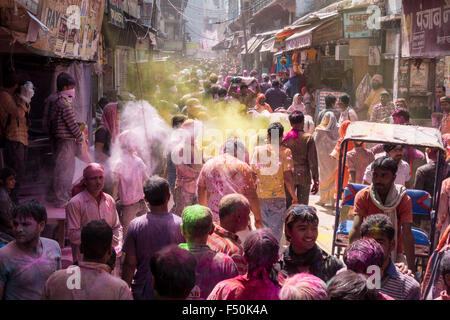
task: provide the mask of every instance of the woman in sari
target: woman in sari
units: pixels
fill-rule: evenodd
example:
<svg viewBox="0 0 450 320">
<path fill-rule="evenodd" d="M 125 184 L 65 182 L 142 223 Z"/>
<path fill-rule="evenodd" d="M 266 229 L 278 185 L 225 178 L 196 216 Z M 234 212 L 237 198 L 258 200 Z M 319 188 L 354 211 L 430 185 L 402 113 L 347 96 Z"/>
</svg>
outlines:
<svg viewBox="0 0 450 320">
<path fill-rule="evenodd" d="M 339 135 L 339 139 L 337 143 L 336 144 L 334 149 L 330 155 L 338 161 L 342 142 L 344 140 L 347 130 L 347 129 L 351 122 L 352 121 L 346 120 L 340 126 L 338 131 Z M 345 165 L 344 172 L 342 187 L 344 188 L 348 183 L 349 179 L 349 174 L 348 167 L 349 166 Z M 335 198 L 337 197 L 338 185 L 338 171 L 336 172 L 335 187 Z M 349 141 L 347 147 L 347 152 L 348 152 L 354 149 L 354 145 L 352 141 Z"/>
<path fill-rule="evenodd" d="M 291 106 L 287 109 L 288 113 L 295 111 L 300 111 L 305 114 L 306 114 L 306 110 L 305 106 L 302 101 L 302 95 L 298 93 L 294 95 L 293 100 Z"/>
<path fill-rule="evenodd" d="M 330 111 L 325 113 L 320 124 L 315 128 L 314 139 L 316 146 L 321 146 L 317 148 L 317 152 L 319 167 L 319 186 L 320 198 L 318 202 L 315 203 L 318 205 L 323 206 L 330 202 L 333 207 L 334 201 L 335 183 L 338 161 L 329 154 L 334 150 L 334 148 L 339 138 L 336 118 L 333 112 Z"/>
</svg>

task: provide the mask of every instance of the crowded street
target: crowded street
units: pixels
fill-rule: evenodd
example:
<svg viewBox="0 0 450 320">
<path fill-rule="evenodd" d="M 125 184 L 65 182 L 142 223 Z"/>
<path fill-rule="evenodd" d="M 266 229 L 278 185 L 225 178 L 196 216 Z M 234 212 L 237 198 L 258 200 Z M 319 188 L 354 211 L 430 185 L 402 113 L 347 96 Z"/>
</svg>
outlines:
<svg viewBox="0 0 450 320">
<path fill-rule="evenodd" d="M 313 1 L 279 0 L 159 0 L 149 1 L 93 0 L 0 0 L 0 300 L 251 300 L 260 302 L 272 300 L 450 300 L 450 5 L 448 0 L 327 0 Z M 188 303 L 174 312 L 181 316 L 229 314 L 257 314 L 275 316 L 267 304 L 200 308 Z"/>
</svg>

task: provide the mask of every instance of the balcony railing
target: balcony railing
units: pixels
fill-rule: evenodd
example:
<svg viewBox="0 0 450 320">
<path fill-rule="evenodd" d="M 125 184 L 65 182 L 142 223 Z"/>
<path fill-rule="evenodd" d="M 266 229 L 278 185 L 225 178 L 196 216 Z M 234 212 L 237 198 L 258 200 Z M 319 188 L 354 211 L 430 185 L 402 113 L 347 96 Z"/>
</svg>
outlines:
<svg viewBox="0 0 450 320">
<path fill-rule="evenodd" d="M 248 7 L 249 5 L 251 9 L 250 11 L 252 15 L 253 15 L 268 5 L 276 1 L 277 0 L 254 0 L 248 2 Z"/>
</svg>

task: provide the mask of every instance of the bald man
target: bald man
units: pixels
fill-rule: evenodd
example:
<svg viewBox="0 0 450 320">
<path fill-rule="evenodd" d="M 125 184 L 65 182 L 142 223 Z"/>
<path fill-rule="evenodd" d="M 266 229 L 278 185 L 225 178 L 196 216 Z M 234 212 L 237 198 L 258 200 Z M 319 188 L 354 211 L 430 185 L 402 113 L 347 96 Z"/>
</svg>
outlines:
<svg viewBox="0 0 450 320">
<path fill-rule="evenodd" d="M 247 265 L 243 256 L 243 250 L 240 239 L 237 232 L 246 230 L 249 222 L 250 204 L 246 197 L 240 194 L 235 193 L 224 196 L 219 203 L 219 211 L 220 225 L 215 224 L 213 233 L 209 235 L 207 242 L 208 246 L 214 251 L 224 253 L 231 257 L 236 264 L 237 265 L 239 274 L 244 275 L 247 271 Z"/>
<path fill-rule="evenodd" d="M 104 182 L 104 169 L 102 165 L 97 163 L 91 163 L 83 170 L 83 180 L 76 186 L 77 194 L 67 203 L 66 210 L 68 235 L 72 248 L 73 263 L 77 264 L 80 260 L 81 229 L 91 221 L 104 219 L 113 230 L 113 246 L 118 254 L 121 250 L 123 236 L 122 231 L 122 227 L 120 223 L 114 199 L 110 195 L 103 192 Z"/>
</svg>

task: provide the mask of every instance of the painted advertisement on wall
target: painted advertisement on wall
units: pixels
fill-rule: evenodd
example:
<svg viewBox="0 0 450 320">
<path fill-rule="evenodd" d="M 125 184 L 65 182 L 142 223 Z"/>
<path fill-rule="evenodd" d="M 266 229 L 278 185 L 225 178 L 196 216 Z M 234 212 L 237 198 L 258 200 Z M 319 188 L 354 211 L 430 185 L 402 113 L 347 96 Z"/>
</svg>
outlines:
<svg viewBox="0 0 450 320">
<path fill-rule="evenodd" d="M 41 16 L 41 20 L 51 31 L 46 33 L 40 31 L 38 40 L 30 46 L 41 51 L 51 52 L 60 57 L 72 59 L 79 59 L 87 61 L 96 59 L 101 34 L 101 30 L 105 1 L 99 0 L 47 0 L 44 5 Z"/>
<path fill-rule="evenodd" d="M 403 44 L 402 53 L 404 57 L 432 57 L 450 55 L 450 0 L 403 0 L 402 29 L 403 34 L 402 39 Z"/>
<path fill-rule="evenodd" d="M 371 15 L 372 14 L 365 11 L 358 11 L 356 12 L 347 12 L 343 14 L 344 24 L 344 38 L 368 38 L 372 36 L 372 30 L 368 29 L 367 22 Z"/>
</svg>

